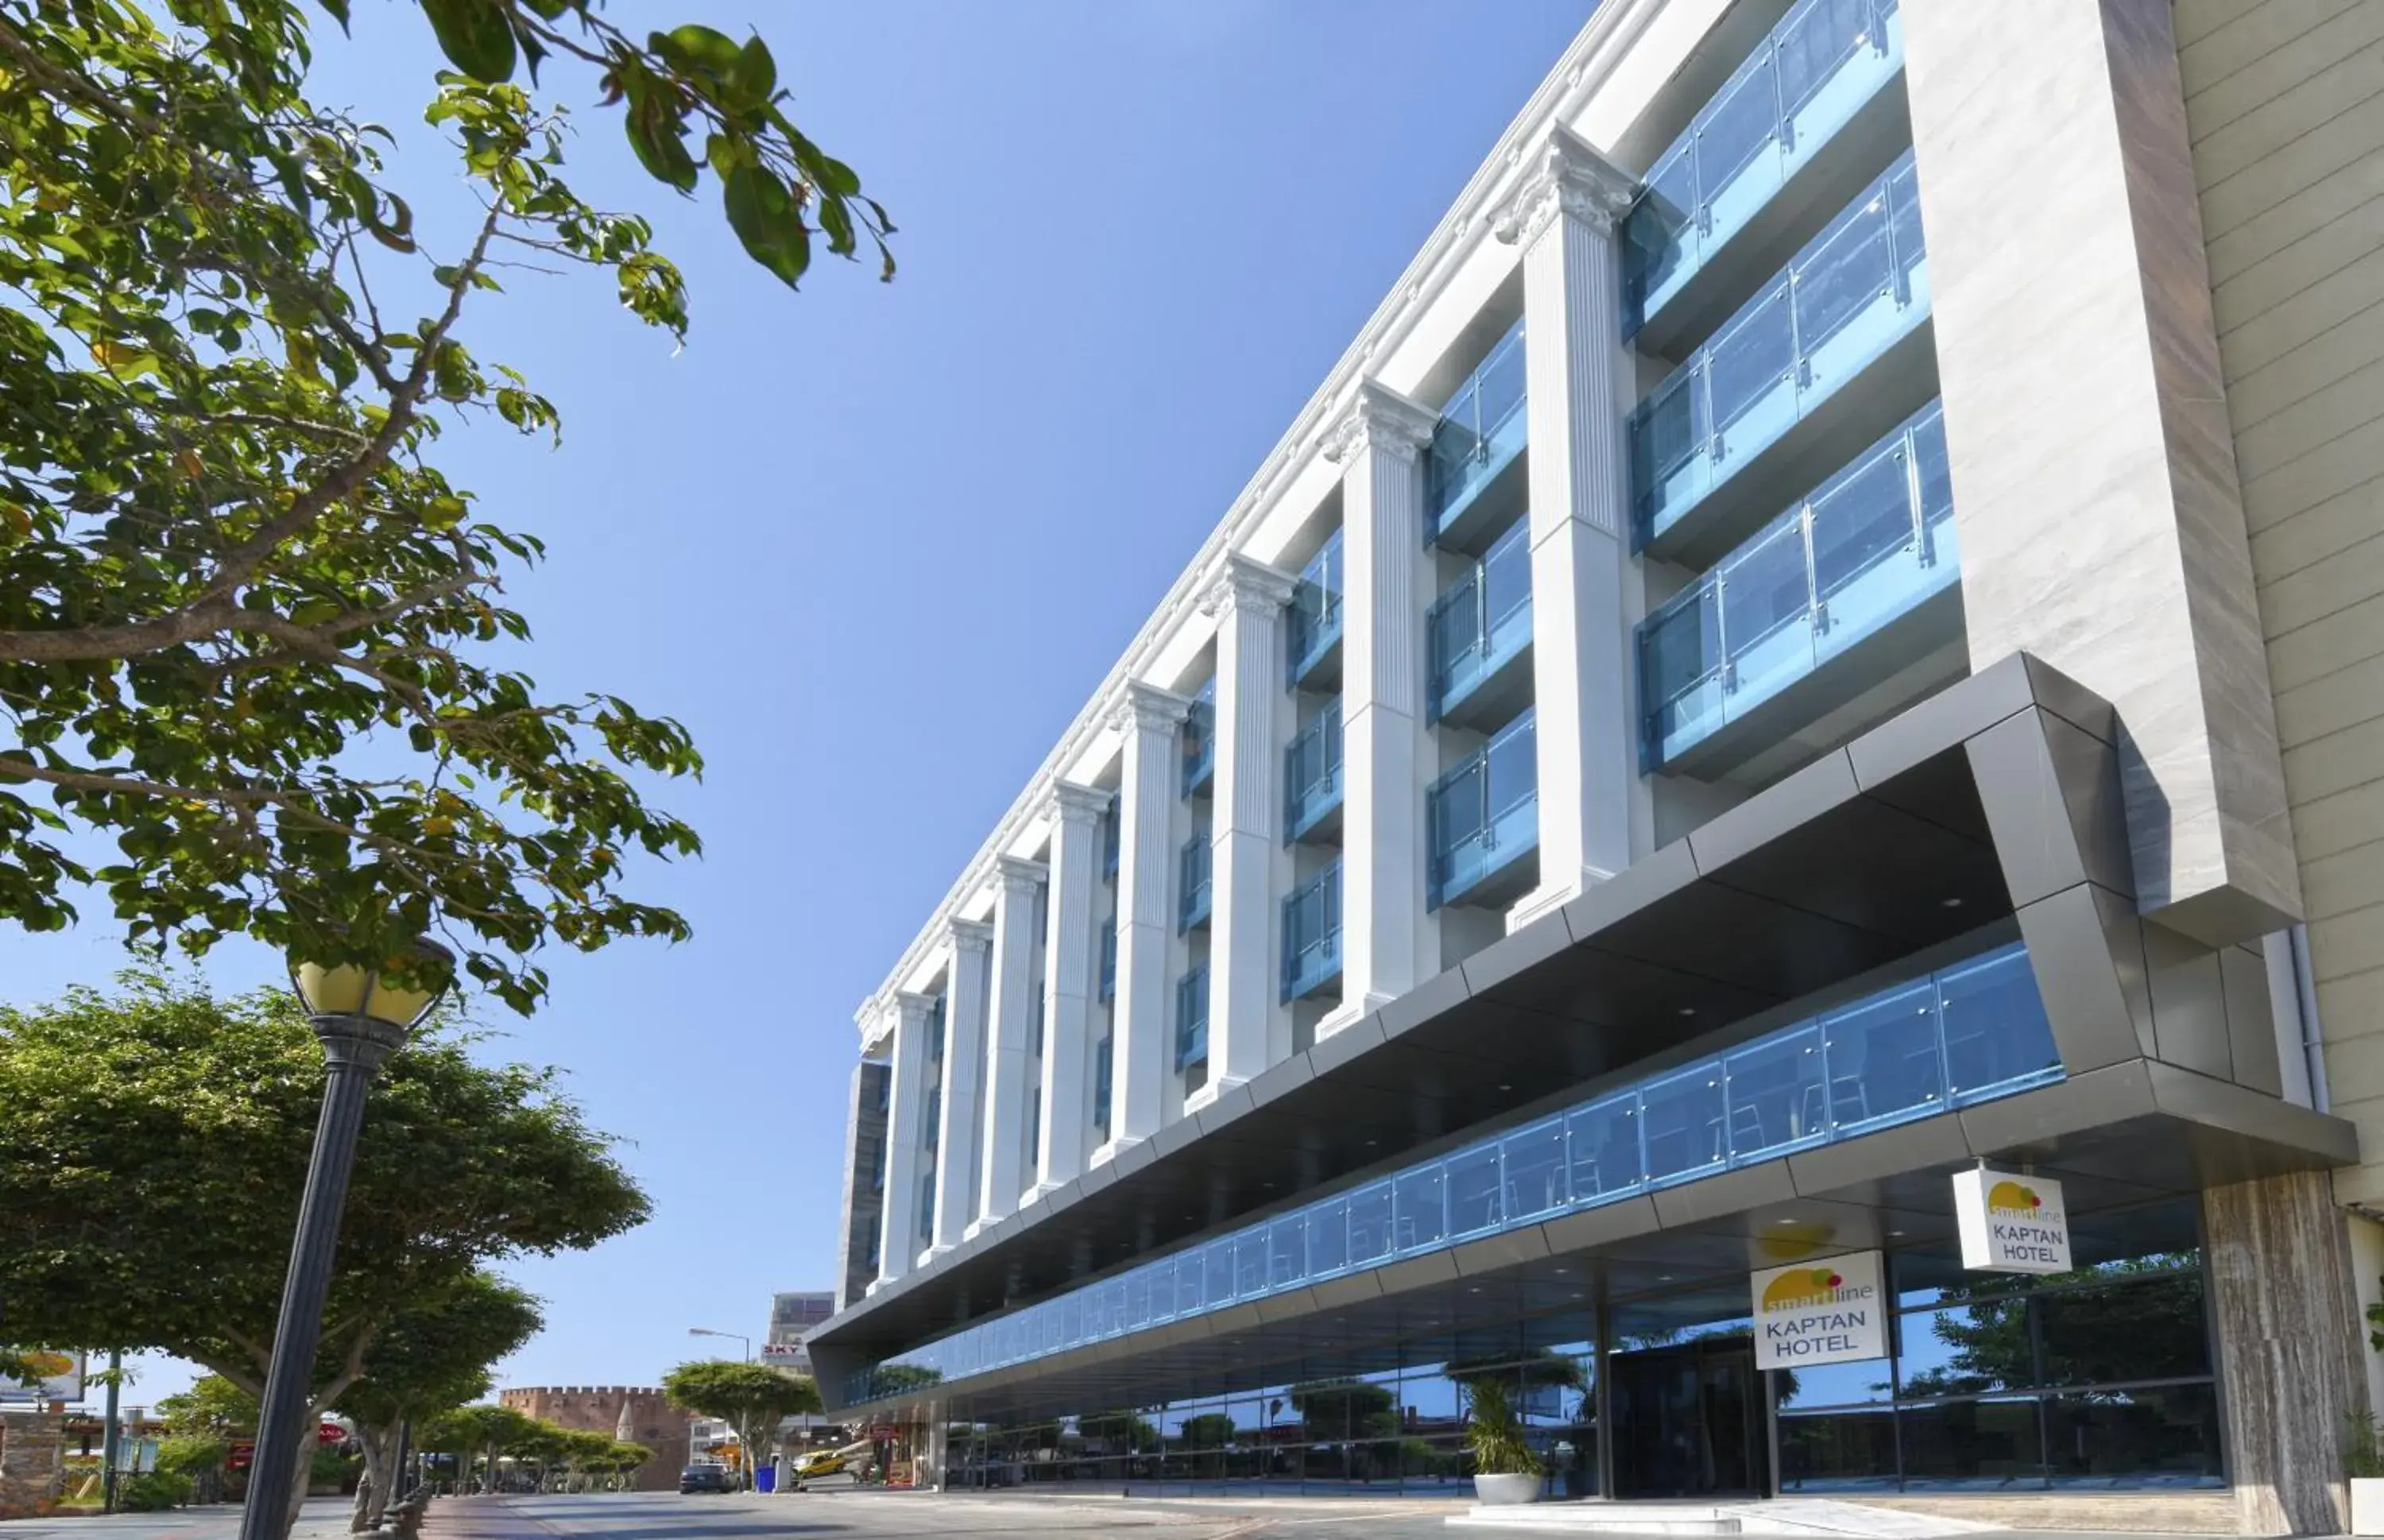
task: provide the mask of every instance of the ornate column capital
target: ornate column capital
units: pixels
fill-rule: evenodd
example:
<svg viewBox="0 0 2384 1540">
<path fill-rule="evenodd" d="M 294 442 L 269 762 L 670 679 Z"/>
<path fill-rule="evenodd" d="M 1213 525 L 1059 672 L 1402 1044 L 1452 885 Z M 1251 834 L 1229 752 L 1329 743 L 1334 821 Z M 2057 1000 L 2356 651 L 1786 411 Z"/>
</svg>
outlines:
<svg viewBox="0 0 2384 1540">
<path fill-rule="evenodd" d="M 1529 247 L 1559 214 L 1577 218 L 1601 234 L 1608 234 L 1631 208 L 1639 184 L 1573 131 L 1559 123 L 1533 157 L 1525 173 L 1503 205 L 1491 214 L 1491 230 L 1500 242 Z"/>
<path fill-rule="evenodd" d="M 1050 801 L 1054 822 L 1080 826 L 1089 826 L 1097 822 L 1107 811 L 1112 794 L 1101 789 L 1065 781 L 1055 781 L 1050 788 Z"/>
<path fill-rule="evenodd" d="M 1375 443 L 1397 453 L 1415 454 L 1429 444 L 1438 420 L 1435 413 L 1400 393 L 1368 379 L 1360 383 L 1348 411 L 1323 435 L 1322 451 L 1328 460 L 1346 465 L 1353 462 L 1360 450 Z"/>
<path fill-rule="evenodd" d="M 1043 863 L 1005 855 L 995 858 L 996 883 L 1005 897 L 1031 898 L 1037 888 L 1048 880 L 1048 868 Z"/>
<path fill-rule="evenodd" d="M 1128 679 L 1124 685 L 1122 697 L 1111 708 L 1108 716 L 1109 725 L 1115 728 L 1171 731 L 1186 719 L 1193 702 L 1189 698 L 1138 680 Z"/>
<path fill-rule="evenodd" d="M 989 922 L 956 919 L 950 922 L 950 931 L 956 955 L 987 956 L 990 952 L 993 928 Z"/>
<path fill-rule="evenodd" d="M 1298 583 L 1295 576 L 1236 553 L 1227 553 L 1221 569 L 1199 597 L 1199 613 L 1215 618 L 1241 609 L 1271 615 L 1288 603 Z"/>
<path fill-rule="evenodd" d="M 924 1025 L 936 1005 L 935 997 L 914 992 L 899 992 L 892 998 L 900 1027 L 906 1030 L 914 1030 Z"/>
</svg>

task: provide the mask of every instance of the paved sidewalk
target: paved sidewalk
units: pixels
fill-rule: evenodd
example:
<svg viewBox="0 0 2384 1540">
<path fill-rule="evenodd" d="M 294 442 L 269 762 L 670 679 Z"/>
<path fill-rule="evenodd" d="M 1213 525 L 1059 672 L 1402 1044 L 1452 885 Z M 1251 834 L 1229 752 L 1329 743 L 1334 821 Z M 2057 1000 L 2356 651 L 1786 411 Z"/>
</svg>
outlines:
<svg viewBox="0 0 2384 1540">
<path fill-rule="evenodd" d="M 10 1540 L 231 1540 L 237 1535 L 242 1509 L 237 1505 L 222 1504 L 151 1513 L 53 1515 L 40 1519 L 11 1521 L 0 1524 L 0 1534 Z M 304 1505 L 291 1540 L 344 1540 L 353 1506 L 352 1497 L 310 1498 Z"/>
</svg>

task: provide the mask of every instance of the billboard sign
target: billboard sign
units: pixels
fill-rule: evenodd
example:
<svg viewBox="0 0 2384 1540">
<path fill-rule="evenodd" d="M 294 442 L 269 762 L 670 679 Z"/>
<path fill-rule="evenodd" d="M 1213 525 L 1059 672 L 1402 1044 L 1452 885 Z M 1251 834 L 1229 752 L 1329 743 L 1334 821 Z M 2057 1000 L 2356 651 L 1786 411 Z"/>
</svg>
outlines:
<svg viewBox="0 0 2384 1540">
<path fill-rule="evenodd" d="M 2031 1175 L 2018 1175 L 1980 1167 L 1955 1174 L 1952 1177 L 1964 1267 L 1972 1270 L 2037 1274 L 2059 1273 L 2072 1269 L 2071 1249 L 2062 1187 L 2057 1181 Z"/>
<path fill-rule="evenodd" d="M 1886 1355 L 1886 1312 L 1881 1251 L 1871 1250 L 1753 1273 L 1751 1276 L 1757 1368 L 1769 1370 L 1863 1360 Z"/>
<path fill-rule="evenodd" d="M 83 1397 L 87 1364 L 84 1355 L 78 1351 L 35 1348 L 9 1350 L 23 1360 L 34 1377 L 30 1385 L 9 1375 L 0 1374 L 0 1402 L 80 1402 Z"/>
</svg>

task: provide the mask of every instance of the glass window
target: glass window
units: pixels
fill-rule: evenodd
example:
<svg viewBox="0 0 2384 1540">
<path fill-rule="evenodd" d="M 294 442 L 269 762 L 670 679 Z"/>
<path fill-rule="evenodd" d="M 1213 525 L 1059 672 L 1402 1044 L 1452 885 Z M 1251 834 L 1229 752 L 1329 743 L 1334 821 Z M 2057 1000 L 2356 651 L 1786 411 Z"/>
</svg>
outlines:
<svg viewBox="0 0 2384 1540">
<path fill-rule="evenodd" d="M 2225 1484 L 2215 1386 L 2202 1384 L 2128 1391 L 2053 1396 L 2043 1402 L 2051 1480 L 2055 1486 L 2217 1486 Z"/>
<path fill-rule="evenodd" d="M 1572 1194 L 1577 1202 L 1634 1188 L 1643 1180 L 1637 1099 L 1621 1096 L 1570 1114 L 1567 1121 Z"/>
<path fill-rule="evenodd" d="M 1822 1022 L 1832 1121 L 1841 1129 L 1943 1103 L 1943 1078 L 1936 1025 L 1936 992 L 1932 982 L 1924 982 L 1830 1014 Z"/>
<path fill-rule="evenodd" d="M 1349 1233 L 1349 1260 L 1353 1265 L 1363 1265 L 1389 1258 L 1393 1251 L 1394 1207 L 1392 1185 L 1386 1182 L 1361 1188 L 1350 1195 L 1348 1214 Z"/>
<path fill-rule="evenodd" d="M 1902 1409 L 1898 1413 L 1906 1485 L 1914 1489 L 1993 1490 L 2043 1485 L 2044 1469 L 2038 1406 L 2033 1399 L 1965 1400 Z"/>
<path fill-rule="evenodd" d="M 2014 951 L 1985 962 L 1945 970 L 1939 977 L 1950 1089 L 1957 1097 L 2057 1069 L 2060 1063 L 2026 953 Z"/>
<path fill-rule="evenodd" d="M 1894 1360 L 1886 1358 L 1852 1362 L 1804 1367 L 1778 1372 L 1779 1404 L 1782 1411 L 1884 1402 L 1894 1397 Z"/>
<path fill-rule="evenodd" d="M 1447 1235 L 1443 1174 L 1438 1165 L 1422 1170 L 1403 1174 L 1395 1179 L 1395 1248 L 1403 1253 L 1436 1246 Z"/>
<path fill-rule="evenodd" d="M 1664 1180 L 1719 1165 L 1724 1157 L 1722 1082 L 1718 1065 L 1703 1065 L 1650 1086 L 1642 1095 L 1646 1167 L 1649 1180 Z"/>
<path fill-rule="evenodd" d="M 1808 1493 L 1897 1489 L 1894 1413 L 1891 1408 L 1822 1412 L 1792 1412 L 1783 1406 L 1778 1422 L 1781 1488 L 1784 1493 Z"/>
<path fill-rule="evenodd" d="M 1501 1141 L 1506 1184 L 1504 1210 L 1510 1222 L 1564 1207 L 1570 1198 L 1567 1178 L 1567 1144 L 1564 1119 L 1553 1118 L 1509 1135 Z"/>
<path fill-rule="evenodd" d="M 2036 1300 L 2043 1362 L 2043 1384 L 2083 1385 L 2203 1376 L 2212 1372 L 2201 1275 L 2198 1272 L 2154 1274 L 2142 1279 L 2046 1293 Z"/>
<path fill-rule="evenodd" d="M 1457 1153 L 1447 1161 L 1447 1186 L 1449 1234 L 1457 1236 L 1474 1234 L 1499 1225 L 1502 1216 L 1500 1199 L 1501 1173 L 1498 1149 L 1496 1144 Z"/>
<path fill-rule="evenodd" d="M 1956 1304 L 1956 1291 L 1948 1290 L 1945 1304 L 1933 1311 L 1908 1313 L 1900 1318 L 1900 1393 L 1906 1397 L 1969 1394 L 2032 1385 L 2037 1381 L 2025 1298 L 1989 1298 Z"/>
</svg>

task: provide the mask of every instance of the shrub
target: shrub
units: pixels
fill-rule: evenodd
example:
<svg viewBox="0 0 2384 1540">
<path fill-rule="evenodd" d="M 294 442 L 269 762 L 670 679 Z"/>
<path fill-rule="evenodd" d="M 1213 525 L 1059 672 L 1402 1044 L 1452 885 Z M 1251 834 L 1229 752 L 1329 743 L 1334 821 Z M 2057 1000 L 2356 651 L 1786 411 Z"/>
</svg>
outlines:
<svg viewBox="0 0 2384 1540">
<path fill-rule="evenodd" d="M 166 1510 L 189 1502 L 193 1487 L 190 1477 L 168 1472 L 158 1471 L 130 1475 L 119 1482 L 118 1495 L 118 1509 L 128 1512 L 147 1512 Z"/>
</svg>

